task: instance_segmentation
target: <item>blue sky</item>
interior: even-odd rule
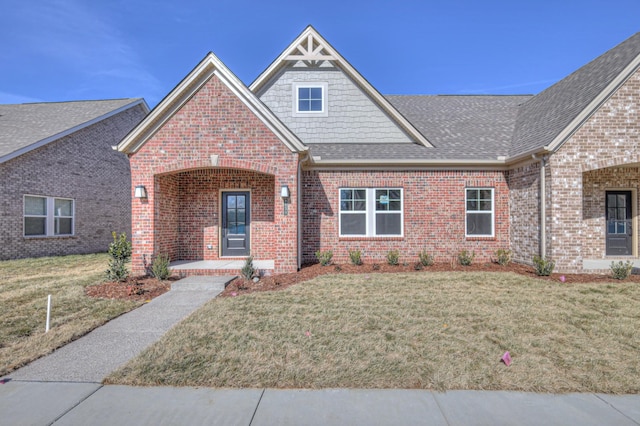
[[[0,0],[0,103],[10,103],[142,97],[153,107],[211,50],[248,86],[308,24],[312,25],[366,78],[383,94],[510,94],[537,93],[640,30],[640,0],[547,0],[511,1],[475,0],[404,1],[354,0],[305,2],[272,0],[250,1],[228,0]]]

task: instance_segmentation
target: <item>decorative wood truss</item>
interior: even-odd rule
[[[318,65],[324,61],[332,61],[338,59],[330,53],[323,41],[315,37],[313,33],[309,33],[307,37],[302,39],[296,47],[290,51],[290,52],[284,59],[288,61],[304,61],[309,66]]]

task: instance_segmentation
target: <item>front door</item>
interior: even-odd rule
[[[631,191],[606,191],[606,224],[607,228],[606,233],[606,254],[614,256],[617,255],[632,255],[632,242],[633,238],[632,221],[632,200]]]
[[[248,256],[250,252],[250,192],[222,192],[222,225],[221,229],[222,235],[222,252],[222,256]]]

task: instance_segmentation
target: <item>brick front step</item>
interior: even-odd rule
[[[194,276],[220,276],[239,275],[242,268],[246,260],[236,259],[230,259],[228,260],[199,260],[177,261],[171,262],[170,269],[174,274],[181,277]],[[272,275],[274,270],[274,260],[253,260],[254,268],[260,271],[261,275]]]

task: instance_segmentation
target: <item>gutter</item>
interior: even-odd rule
[[[536,154],[532,154],[532,158],[535,160],[540,161],[540,187],[539,191],[540,209],[540,241],[539,254],[541,258],[546,259],[546,180],[546,157],[543,155],[539,156]]]

